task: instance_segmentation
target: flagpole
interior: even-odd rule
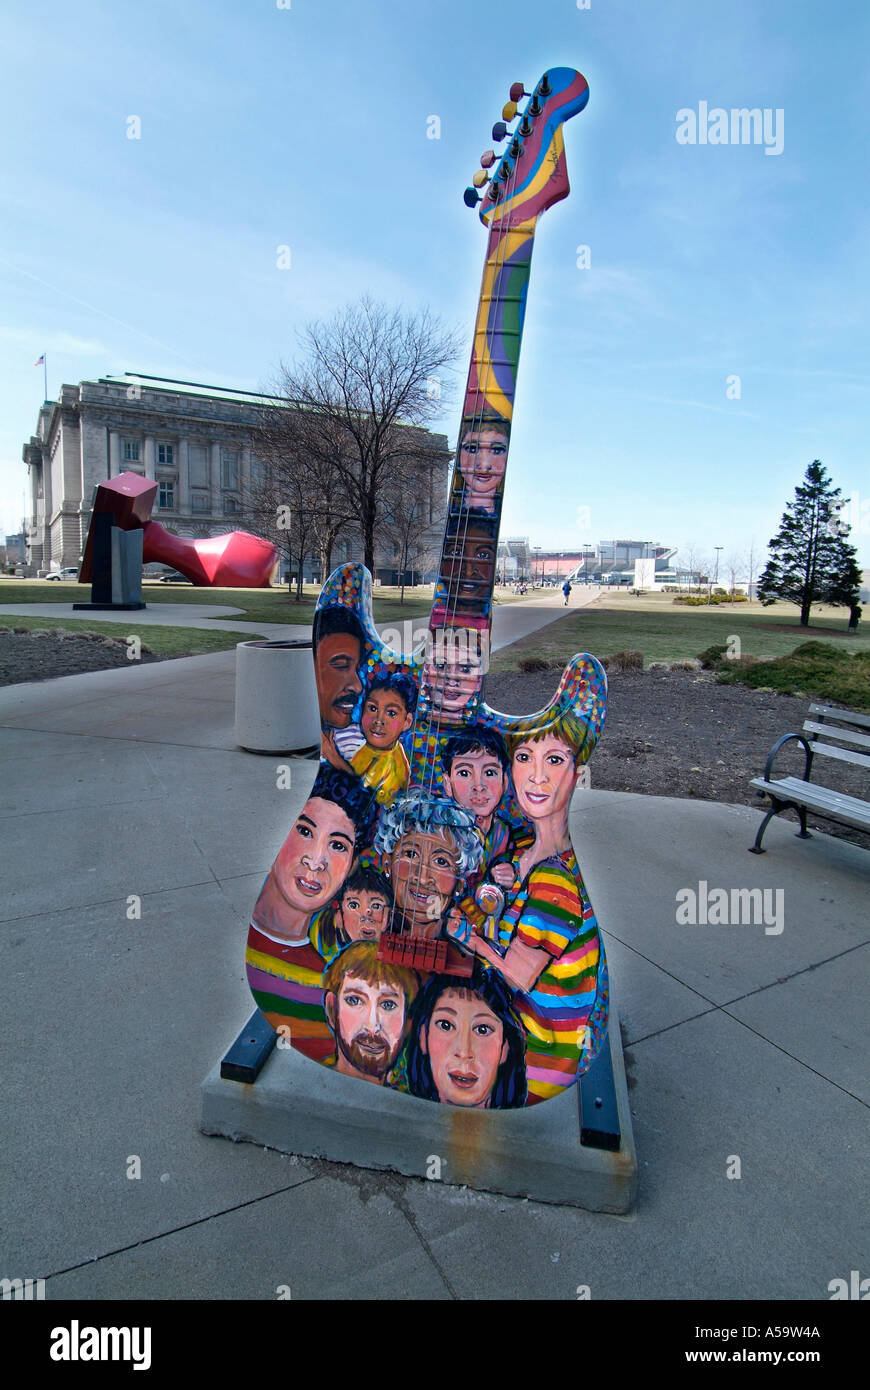
[[[44,401],[48,401],[47,382],[47,354],[43,353],[44,379]]]

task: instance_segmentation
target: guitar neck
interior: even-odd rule
[[[430,655],[423,670],[423,710],[437,725],[473,720],[488,663],[500,521],[531,260],[539,215],[570,192],[561,125],[586,105],[589,91],[584,77],[572,69],[550,69],[538,84],[480,202],[480,217],[489,232],[437,584],[430,619]],[[475,188],[467,189],[469,206],[479,200]],[[491,168],[495,156],[489,151],[480,163]],[[504,126],[494,128],[494,138],[504,138]],[[504,111],[505,118],[518,110],[512,102]]]
[[[446,628],[477,631],[481,647],[491,631],[492,597],[495,583],[498,538],[527,291],[537,218],[531,218],[513,227],[496,221],[490,227],[465,395],[436,592],[430,619],[430,633]]]

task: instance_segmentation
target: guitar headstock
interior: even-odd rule
[[[562,127],[566,121],[583,110],[588,101],[589,87],[583,75],[571,68],[553,68],[545,72],[531,94],[526,92],[520,82],[510,88],[510,99],[503,109],[503,120],[493,127],[492,136],[495,143],[507,140],[505,152],[497,163],[493,150],[486,151],[481,159],[481,172],[475,174],[472,186],[465,190],[466,205],[479,207],[480,220],[488,227],[513,228],[536,218],[549,207],[567,196],[570,190],[564,154]],[[527,95],[528,101],[513,131],[507,125],[519,115],[518,101]]]

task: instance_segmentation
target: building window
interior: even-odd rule
[[[190,484],[195,487],[210,487],[209,450],[207,445],[190,444],[188,450],[188,457]]]
[[[139,461],[139,440],[129,440],[125,439],[123,442],[123,457],[125,461]]]
[[[221,449],[222,478],[222,489],[228,489],[237,490],[239,486],[239,454],[236,450]]]
[[[174,446],[170,444],[157,443],[157,465],[173,466],[174,462]]]
[[[158,505],[160,509],[174,509],[175,504],[174,497],[174,482],[170,481],[161,481],[159,484],[159,496]]]
[[[193,512],[210,512],[210,497],[208,493],[195,492],[191,494],[191,507]]]
[[[231,496],[224,496],[223,501],[223,511],[224,515],[232,515],[237,513],[239,509],[239,504],[237,499]]]
[[[251,463],[251,483],[254,488],[261,488],[265,486],[268,474],[267,465],[262,461],[252,456]]]

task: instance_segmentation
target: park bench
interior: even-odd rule
[[[805,825],[808,811],[821,818],[834,820],[870,832],[870,801],[835,791],[810,780],[814,758],[822,756],[870,769],[870,716],[825,705],[810,705],[808,720],[804,721],[802,734],[787,734],[778,740],[771,751],[762,777],[750,781],[759,796],[769,795],[772,805],[764,818],[750,852],[762,854],[761,842],[770,818],[790,808],[797,812],[800,822],[799,838],[812,838]],[[801,743],[805,753],[804,776],[772,779],[772,767],[779,750],[793,739]]]

